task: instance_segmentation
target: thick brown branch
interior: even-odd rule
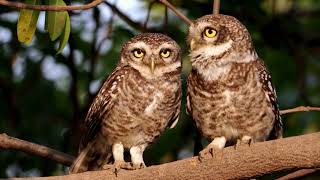
[[[50,159],[59,163],[66,165],[70,165],[73,161],[74,157],[73,157],[69,155],[55,150],[47,147],[36,144],[26,141],[11,137],[3,133],[4,134],[0,134],[0,149],[16,150],[35,155]]]
[[[190,158],[160,165],[152,166],[144,169],[132,171],[121,170],[117,175],[117,177],[110,171],[95,171],[64,176],[47,177],[39,178],[33,178],[36,180],[59,180],[66,179],[75,180],[80,178],[84,180],[105,179],[114,179],[118,180],[125,179],[150,179],[150,177],[157,179],[208,179],[208,177],[211,179],[243,179],[250,178],[281,171],[287,171],[299,169],[318,168],[320,167],[320,132],[311,134],[258,143],[255,143],[250,146],[244,145],[240,146],[236,149],[233,147],[229,147],[215,153],[213,158],[200,162],[197,157]]]
[[[214,0],[213,3],[213,14],[219,14],[220,6],[220,0]]]
[[[169,8],[173,11],[174,11],[174,13],[189,25],[191,25],[193,22],[179,11],[180,10],[176,10],[178,9],[176,8],[170,3],[166,0],[159,0],[159,1]]]
[[[34,10],[53,11],[67,11],[78,10],[82,10],[89,9],[98,5],[102,3],[105,0],[94,0],[91,2],[87,4],[75,6],[60,6],[42,5],[34,5],[17,2],[13,2],[5,0],[0,0],[0,5],[1,5],[18,8],[19,9],[30,9]]]
[[[280,113],[281,115],[290,113],[299,112],[314,111],[320,111],[320,107],[316,107],[304,106],[300,106],[295,108],[285,110],[281,110]]]
[[[289,180],[298,178],[303,177],[309,175],[318,171],[320,171],[320,168],[317,168],[313,169],[302,169],[286,175],[286,176],[281,177],[276,180]]]

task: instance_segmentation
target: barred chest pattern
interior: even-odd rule
[[[105,80],[90,107],[84,122],[85,126],[85,130],[80,143],[79,154],[70,168],[70,173],[77,173],[89,170],[108,169],[112,168],[116,171],[122,168],[129,169],[138,169],[146,167],[143,158],[143,154],[148,145],[154,142],[167,127],[173,128],[178,121],[179,117],[181,102],[181,52],[180,48],[176,42],[168,36],[158,33],[143,33],[134,37],[122,46],[121,54],[119,62],[117,66]],[[125,161],[125,151],[130,153],[131,162]]]
[[[171,73],[160,79],[154,80],[148,80],[140,76],[140,74],[135,70],[131,68],[127,68],[123,73],[117,81],[113,85],[115,86],[111,96],[112,108],[103,115],[102,132],[107,144],[113,144],[117,142],[121,142],[125,148],[129,149],[130,147],[140,145],[152,143],[166,128],[171,118],[177,118],[176,110],[180,108],[181,88],[180,77],[179,72]]]
[[[229,143],[244,136],[251,136],[253,141],[263,141],[268,139],[269,135],[273,128],[276,116],[274,107],[268,98],[267,92],[263,88],[260,78],[260,70],[259,68],[262,62],[258,59],[247,63],[232,63],[229,72],[222,75],[215,80],[211,81],[206,80],[195,70],[193,70],[188,79],[188,97],[187,101],[188,110],[191,114],[198,128],[204,137],[211,141],[216,137],[224,136]]]

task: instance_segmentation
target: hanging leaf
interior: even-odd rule
[[[22,43],[29,44],[32,40],[35,32],[38,19],[39,15],[39,11],[22,9],[20,12],[20,14],[17,25],[17,32],[18,40]],[[37,0],[26,0],[25,3],[35,5]]]
[[[64,29],[66,18],[65,12],[63,11],[49,11],[48,13],[47,11],[47,16],[48,24],[47,28],[49,33],[50,39],[53,41],[57,39],[62,33]],[[60,5],[64,6],[66,5],[63,0],[49,0],[49,5],[55,6]]]
[[[68,41],[70,33],[70,20],[69,15],[66,11],[65,14],[66,18],[65,27],[63,33],[60,37],[60,43],[57,54],[61,53],[64,48],[66,45]]]

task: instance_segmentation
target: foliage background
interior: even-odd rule
[[[1,6],[0,13],[0,131],[19,138],[48,146],[75,155],[77,151],[77,146],[81,132],[81,124],[92,99],[99,88],[103,79],[110,73],[117,63],[122,44],[135,35],[141,33],[139,29],[133,28],[115,14],[111,29],[109,22],[113,13],[105,3],[90,10],[71,12],[71,34],[68,46],[61,55],[56,55],[57,43],[50,42],[48,33],[43,30],[44,19],[43,12],[40,16],[36,36],[31,44],[27,46],[21,44],[17,41],[16,30],[16,24],[19,12],[14,9]],[[221,4],[221,13],[231,15],[236,17],[245,24],[251,34],[259,56],[264,59],[269,68],[278,93],[280,108],[284,109],[301,105],[320,106],[320,1],[316,0],[241,0],[223,0]],[[180,120],[177,127],[173,130],[166,131],[159,141],[146,151],[145,158],[148,165],[168,162],[192,156],[193,152],[193,138],[195,134],[191,121],[185,114],[185,107],[183,106]],[[0,151],[0,177],[29,176],[46,176],[63,174],[67,168],[53,162],[37,157],[14,151]],[[148,27],[153,31],[166,32],[181,45],[183,52],[183,70],[184,92],[185,96],[185,80],[191,68],[188,59],[188,48],[185,43],[187,26],[169,10],[168,22],[164,23],[164,7],[156,2],[151,11]],[[283,116],[285,137],[320,131],[320,112],[291,113]],[[150,1],[144,0],[122,0],[114,1],[106,0],[110,3],[114,4],[132,20],[143,25],[146,18]],[[178,7],[192,20],[212,12],[212,2],[203,0],[173,0],[172,3]],[[109,30],[113,31],[107,41],[102,41]],[[101,49],[96,50],[102,40]],[[305,179],[316,179],[317,175]],[[277,175],[263,177],[269,179]],[[70,4],[70,0],[66,0],[66,4]],[[71,3],[83,2],[75,0]],[[183,104],[186,104],[184,95]]]

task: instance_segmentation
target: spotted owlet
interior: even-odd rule
[[[192,66],[192,71],[188,78],[187,97],[187,110],[194,120],[196,125],[202,136],[209,140],[209,144],[204,150],[200,152],[200,158],[213,151],[224,148],[226,144],[234,144],[238,141],[247,143],[263,141],[282,137],[282,124],[277,103],[276,93],[271,82],[271,77],[262,60],[258,56],[255,50],[248,30],[236,18],[225,15],[207,15],[198,19],[190,26],[187,40],[190,46],[190,58]]]
[[[121,168],[128,168],[129,164],[134,169],[145,167],[143,156],[144,149],[155,141],[167,127],[171,128],[175,126],[178,120],[180,111],[181,89],[181,66],[180,49],[176,42],[170,38],[162,34],[152,33],[145,33],[134,37],[123,46],[119,63],[110,76],[104,82],[89,110],[85,119],[86,131],[80,143],[79,155],[70,168],[70,173],[76,173],[91,170],[98,170],[111,165],[115,170]],[[131,158],[131,163],[124,162],[124,151],[129,151]]]

